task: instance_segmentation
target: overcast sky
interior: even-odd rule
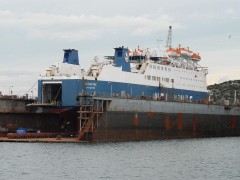
[[[148,0],[144,1],[134,0],[123,0],[119,1],[109,0],[39,0],[0,0],[0,47],[1,55],[0,78],[0,90],[4,94],[8,94],[10,85],[14,94],[23,95],[36,83],[40,72],[41,72],[53,63],[62,61],[63,57],[63,49],[73,48],[79,51],[80,64],[85,68],[90,64],[94,56],[98,55],[100,60],[105,55],[113,55],[113,47],[125,46],[134,49],[139,45],[143,48],[148,48],[155,49],[165,46],[169,26],[173,26],[173,46],[176,47],[180,44],[196,52],[199,52],[202,58],[200,65],[209,68],[209,73],[207,77],[207,84],[213,84],[229,80],[240,79],[240,0],[170,0],[166,1],[162,0]],[[36,94],[35,88],[33,93]]]

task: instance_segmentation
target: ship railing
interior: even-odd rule
[[[26,100],[32,100],[36,101],[37,99],[37,97],[22,96],[14,95],[0,95],[0,99],[11,99]]]
[[[210,101],[207,99],[209,98],[201,99],[194,101],[193,100],[188,98],[186,100],[185,98],[183,99],[172,96],[168,96],[167,100],[165,96],[156,97],[158,98],[151,96],[139,96],[131,95],[126,93],[123,95],[115,93],[110,94],[108,93],[98,93],[93,96],[93,98],[95,97],[99,98],[103,98],[126,99],[143,100],[161,101],[172,102],[186,103],[199,104],[209,104],[220,105],[224,106],[224,104],[220,102],[216,102]],[[232,106],[240,106],[240,102],[239,104],[229,104]]]
[[[172,102],[184,103],[201,104],[210,104],[210,102],[206,99],[200,99],[196,101],[192,101],[191,99],[181,99],[173,97],[168,97],[166,100],[166,97],[162,96],[156,98],[152,96],[132,96],[128,94],[126,94],[123,96],[121,96],[117,94],[112,94],[112,95],[105,93],[101,93],[94,96],[92,97],[103,98],[107,98],[122,99],[126,99],[143,100],[159,101]]]
[[[46,102],[42,102],[34,101],[34,102],[30,104],[32,105],[41,105],[48,106],[46,105],[51,106],[61,106],[61,102],[59,101]]]

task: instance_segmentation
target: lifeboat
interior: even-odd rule
[[[193,52],[189,50],[184,48],[180,48],[179,51],[180,49],[181,55],[182,57],[187,59],[191,58],[191,57],[193,54]]]
[[[143,51],[143,49],[138,46],[138,51],[142,53]]]
[[[170,57],[174,57],[175,58],[180,57],[181,53],[180,50],[171,48],[170,47],[167,51],[168,56]]]
[[[199,62],[201,60],[201,56],[199,54],[193,53],[192,57],[191,55],[191,60],[195,62]]]
[[[133,52],[133,55],[136,56],[140,55],[140,52],[139,51],[135,49]]]

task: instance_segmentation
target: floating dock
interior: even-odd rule
[[[9,142],[63,142],[67,143],[72,142],[108,142],[131,141],[169,139],[190,138],[217,137],[240,136],[240,107],[216,105],[181,102],[173,102],[149,99],[134,99],[110,97],[104,97],[84,96],[80,98],[80,106],[71,110],[60,112],[25,113],[25,114],[14,113],[10,114],[6,113],[1,113],[1,124],[9,128],[12,124],[18,127],[27,127],[33,129],[40,129],[42,133],[11,133],[16,131],[8,129],[7,134],[2,133],[0,141]]]
[[[88,141],[79,141],[75,138],[36,138],[20,139],[10,139],[6,137],[0,137],[0,142],[23,142],[32,143],[36,142],[49,143],[81,143],[79,142],[83,143]]]

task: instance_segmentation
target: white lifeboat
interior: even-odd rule
[[[174,58],[180,57],[181,53],[180,50],[171,48],[170,48],[166,51],[169,57],[176,57]]]
[[[181,55],[182,57],[187,59],[191,58],[191,57],[193,54],[193,52],[189,50],[184,48],[180,48],[179,51],[180,49]]]
[[[193,53],[192,57],[191,55],[191,60],[195,62],[199,62],[201,60],[201,56],[199,54]]]

